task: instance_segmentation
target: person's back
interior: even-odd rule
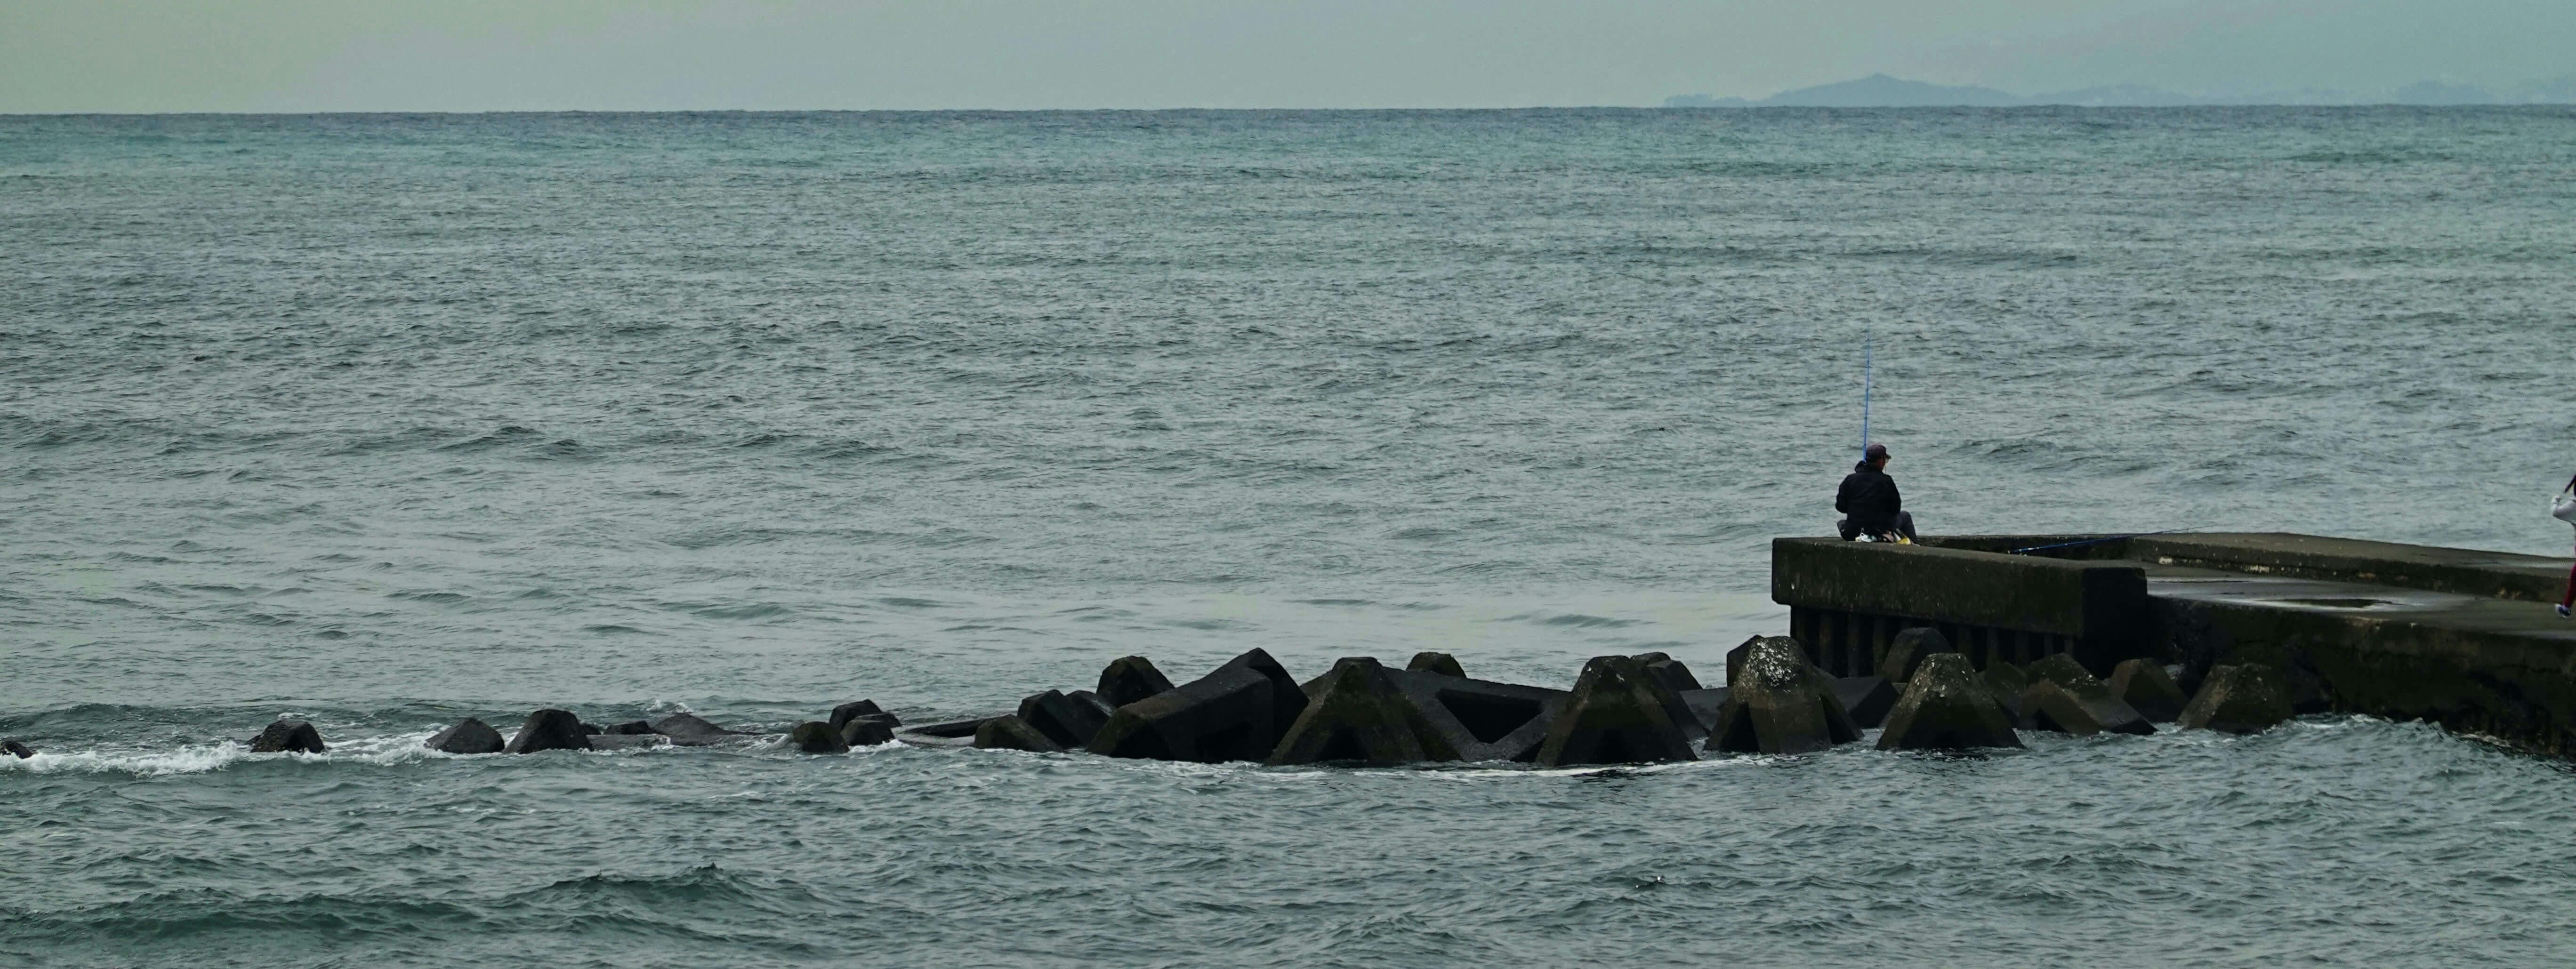
[[[1881,536],[1901,535],[1910,541],[1914,536],[1911,516],[1903,510],[1901,493],[1893,479],[1884,470],[1890,456],[1884,445],[1872,444],[1865,449],[1864,458],[1842,482],[1838,490],[1835,508],[1847,516],[1837,527],[1847,541],[1862,535]]]

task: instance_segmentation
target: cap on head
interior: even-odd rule
[[[1884,444],[1871,443],[1865,448],[1864,459],[1871,461],[1883,460],[1889,458],[1889,451]]]

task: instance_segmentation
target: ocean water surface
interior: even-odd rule
[[[991,712],[1140,652],[1180,680],[1257,646],[1309,677],[1340,656],[1453,652],[1474,676],[1565,686],[1589,655],[1667,650],[1717,681],[1726,647],[1787,625],[1767,595],[1769,538],[1830,531],[1832,488],[1858,449],[1864,346],[1874,368],[1871,425],[1926,532],[2281,530],[2566,555],[2571,537],[2542,501],[2576,469],[2568,399],[2576,356],[2576,109],[2517,108],[646,115],[0,118],[0,731],[43,752],[0,768],[0,962],[50,966],[1555,965],[2558,965],[2576,951],[2576,780],[2567,767],[2419,725],[2319,716],[2256,737],[2032,738],[2030,750],[1964,758],[1837,752],[1608,770],[1258,768],[894,747],[807,758],[766,739],[728,748],[452,759],[418,746],[444,723],[563,705],[600,724],[684,710],[767,734],[864,697],[914,721]],[[334,748],[323,756],[249,755],[240,742],[280,714],[313,719]]]

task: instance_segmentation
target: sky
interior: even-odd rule
[[[0,113],[588,110],[1647,106],[1683,92],[1753,97],[1882,71],[1911,79],[2036,93],[2124,82],[2210,95],[2315,88],[2376,92],[2419,80],[2496,85],[2576,75],[2576,0],[1768,0],[1764,2],[1433,0],[919,0],[915,2],[719,0],[0,0]]]

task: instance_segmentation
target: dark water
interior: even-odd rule
[[[47,752],[0,768],[0,961],[53,965],[1487,965],[1492,964],[2557,965],[2576,950],[2576,778],[2562,767],[2419,726],[2325,717],[2252,738],[2036,739],[2030,751],[1947,760],[1859,751],[1630,770],[1274,770],[885,747],[827,759],[749,748],[452,760],[417,749],[440,723],[566,704],[598,723],[681,710],[769,731],[865,696],[914,719],[985,712],[1138,651],[1185,677],[1256,645],[1310,676],[1337,656],[1451,650],[1478,676],[1562,685],[1591,654],[1666,649],[1714,677],[1724,647],[1786,623],[1767,599],[1767,539],[1829,528],[1831,488],[1857,448],[1861,344],[1877,361],[1873,425],[1928,532],[2270,528],[2564,555],[2541,500],[2567,477],[2576,308],[2576,111],[2446,110],[0,118],[0,729]],[[248,756],[236,742],[282,712],[312,718],[337,747],[323,757]]]

